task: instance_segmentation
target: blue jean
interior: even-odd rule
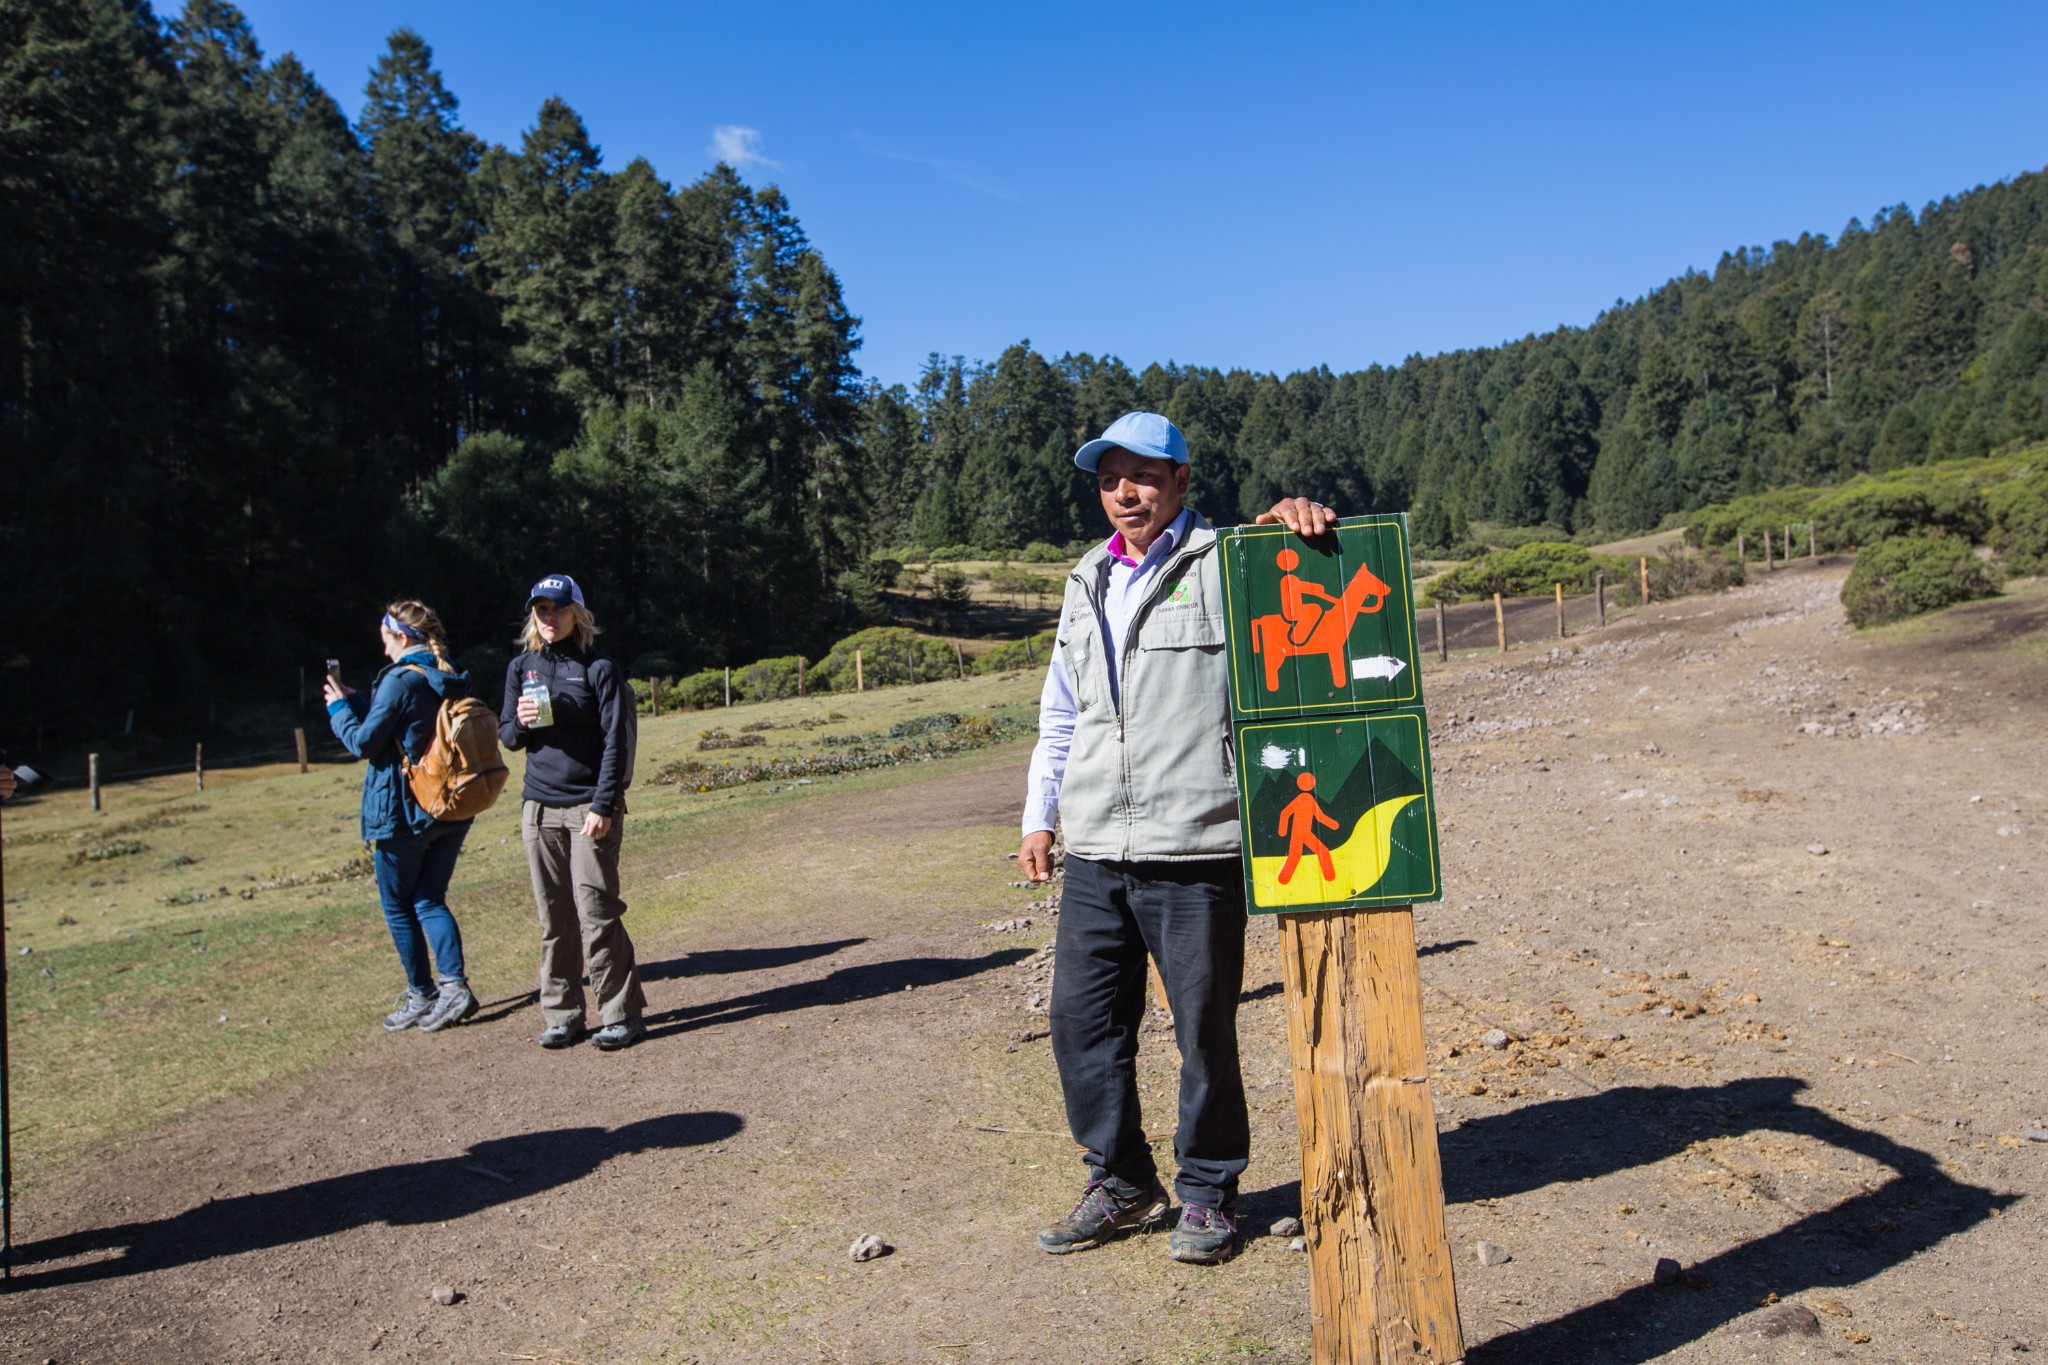
[[[437,823],[421,834],[404,834],[376,842],[373,860],[376,883],[392,940],[403,965],[410,988],[432,997],[440,989],[429,965],[429,948],[440,982],[466,979],[460,928],[444,900],[470,821],[457,823]]]
[[[1239,1061],[1236,1020],[1242,983],[1247,915],[1238,859],[1186,862],[1096,862],[1068,855],[1057,930],[1049,1030],[1071,1131],[1092,1174],[1112,1176],[1143,1188],[1156,1176],[1156,1165],[1142,1126],[1135,1064],[1146,1001],[1147,956],[1157,960],[1174,1019],[1181,1059],[1175,1150],[1178,1163],[1176,1194],[1182,1203],[1216,1207],[1232,1201],[1249,1156],[1249,1120]]]

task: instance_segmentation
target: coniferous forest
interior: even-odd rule
[[[0,448],[7,464],[4,533],[18,628],[0,652],[0,708],[61,731],[102,724],[109,707],[197,715],[211,698],[283,699],[302,665],[346,645],[358,656],[384,599],[417,595],[439,606],[463,646],[509,638],[531,577],[561,567],[583,579],[622,660],[656,652],[686,668],[824,648],[873,605],[847,582],[872,551],[905,545],[1007,548],[1091,537],[1101,518],[1070,451],[1125,409],[1149,406],[1177,420],[1196,451],[1195,503],[1221,521],[1261,511],[1281,492],[1313,495],[1349,511],[1411,510],[1419,542],[1445,548],[1479,522],[1588,534],[1635,531],[1732,495],[1986,451],[2048,436],[2048,176],[2032,172],[1913,211],[1901,204],[1828,236],[1737,249],[1579,327],[1363,371],[1267,374],[1039,353],[1022,341],[988,363],[933,356],[913,389],[862,381],[857,319],[786,197],[721,166],[679,187],[642,159],[613,169],[573,108],[549,99],[515,147],[470,135],[421,35],[393,33],[354,124],[290,54],[271,58],[232,4],[201,0],[160,16],[139,0],[0,0]]]

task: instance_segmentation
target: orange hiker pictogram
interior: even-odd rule
[[[1380,611],[1391,589],[1366,566],[1361,564],[1338,597],[1333,598],[1318,585],[1306,582],[1292,572],[1299,564],[1299,554],[1290,548],[1279,551],[1274,563],[1284,572],[1280,581],[1281,611],[1253,618],[1250,624],[1253,651],[1263,657],[1265,689],[1269,692],[1278,692],[1280,667],[1288,658],[1316,654],[1327,656],[1334,688],[1345,687],[1345,646],[1357,617]],[[1331,604],[1326,608],[1306,600],[1311,593]]]
[[[1312,852],[1316,855],[1323,881],[1334,882],[1336,874],[1331,852],[1316,835],[1315,829],[1318,824],[1334,830],[1340,828],[1340,823],[1326,814],[1312,793],[1316,780],[1312,773],[1301,773],[1295,781],[1300,793],[1281,812],[1278,833],[1289,842],[1289,852],[1276,880],[1283,885],[1290,883],[1304,852]]]

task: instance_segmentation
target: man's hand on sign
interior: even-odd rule
[[[1052,875],[1051,851],[1053,835],[1048,831],[1036,831],[1023,836],[1020,846],[1019,863],[1026,880],[1032,882],[1042,882],[1050,879]]]
[[[1336,526],[1338,514],[1335,510],[1306,498],[1282,498],[1268,511],[1259,515],[1253,524],[1260,525],[1282,524],[1299,535],[1308,539],[1321,534]]]

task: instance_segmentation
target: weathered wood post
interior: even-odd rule
[[[1767,529],[1763,539],[1764,561],[1764,567],[1767,573],[1772,571],[1774,567],[1773,560],[1773,538]]]
[[[1557,631],[1559,640],[1567,639],[1564,598],[1561,581],[1554,583],[1556,605]]]
[[[203,743],[195,743],[195,788],[198,793],[203,793],[205,789],[204,782],[203,749]]]
[[[964,659],[964,654],[959,642],[956,638],[952,642],[956,658],[956,666],[959,680],[964,680],[965,676]]]
[[[797,681],[797,696],[802,699],[807,693],[807,660],[800,654],[798,658]]]
[[[295,727],[293,732],[299,772],[303,774],[309,772],[309,764],[307,744],[304,727]]]
[[[1738,566],[1745,564],[1746,560],[1744,533],[1738,529],[1737,538],[1737,554]]]
[[[1440,598],[1435,604],[1435,610],[1437,637],[1437,650],[1440,662],[1447,662],[1446,607]]]
[[[1788,566],[1793,557],[1792,548],[1792,526],[1788,522],[1783,529],[1783,558]]]
[[[862,650],[857,647],[855,656],[856,674],[856,692],[864,692],[864,672],[862,654]]]
[[[96,752],[88,754],[88,781],[91,811],[97,813],[102,810],[101,790],[99,774],[99,756]]]
[[[1493,601],[1496,619],[1498,650],[1502,653],[1507,652],[1508,645],[1505,627],[1503,599],[1500,592],[1496,591],[1493,595]]]
[[[1809,558],[1817,558],[1817,540],[1814,523],[1810,520],[1807,524],[1809,547]]]
[[[724,706],[729,709],[732,705],[731,682],[731,669],[728,664],[724,669]]]
[[[1647,568],[1647,556],[1639,556],[1639,565],[1641,593],[1641,603],[1646,606],[1650,603],[1650,586]]]
[[[1449,1365],[1464,1358],[1428,1074],[1412,904],[1443,897],[1425,715],[1414,663],[1413,600],[1405,516],[1345,518],[1334,534],[1306,541],[1281,528],[1241,528],[1222,533],[1239,809],[1282,813],[1245,824],[1243,855],[1250,912],[1276,915],[1302,1158],[1302,1214],[1308,1259],[1313,1359],[1317,1365]],[[1273,661],[1252,645],[1288,640],[1278,550],[1297,551],[1294,572],[1338,601],[1347,633],[1316,634],[1314,648]],[[1318,814],[1353,832],[1334,850],[1316,837]],[[1496,626],[1505,642],[1502,598],[1496,593]],[[1361,583],[1383,599],[1368,612]]]
[[[1598,625],[1604,628],[1606,621],[1605,590],[1604,571],[1596,571],[1595,578],[1596,611]]]

